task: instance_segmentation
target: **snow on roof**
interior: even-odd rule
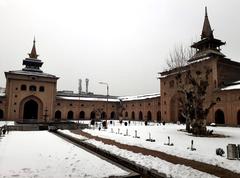
[[[78,97],[64,96],[58,96],[57,99],[73,100],[88,101],[107,101],[107,98],[103,98],[91,97]],[[115,99],[109,98],[108,101],[111,102],[119,102],[119,99]]]
[[[225,90],[223,91],[228,90],[236,90],[240,89],[240,84],[234,84],[236,85],[231,85],[223,88],[220,90]]]
[[[120,100],[125,101],[126,101],[141,100],[155,98],[160,97],[160,94],[158,93],[154,93],[152,94],[148,94],[142,95],[132,96],[118,97]]]
[[[58,78],[56,76],[51,74],[38,72],[25,71],[21,70],[16,70],[18,71],[10,71],[6,73],[9,73],[21,75],[27,75],[36,76],[43,77]]]

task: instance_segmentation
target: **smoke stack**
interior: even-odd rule
[[[79,79],[79,86],[78,88],[79,96],[82,92],[82,79]]]
[[[86,94],[88,94],[89,79],[87,78],[85,79],[86,85]]]

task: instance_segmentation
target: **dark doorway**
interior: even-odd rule
[[[4,115],[3,110],[0,109],[0,119],[3,119]]]
[[[105,119],[106,118],[106,114],[107,113],[103,112],[101,114],[101,119]]]
[[[240,125],[240,109],[237,114],[237,125]]]
[[[135,120],[135,112],[133,110],[132,115],[132,120]]]
[[[59,110],[55,112],[55,119],[56,119],[60,120],[61,118],[61,110],[60,112]]]
[[[141,111],[139,113],[139,120],[143,120],[143,115]]]
[[[84,119],[85,117],[85,112],[83,111],[81,111],[79,115],[79,119]]]
[[[147,121],[151,121],[152,119],[152,115],[150,111],[148,111],[147,114]]]
[[[67,115],[67,119],[72,120],[73,118],[73,111],[69,111]]]
[[[111,119],[115,119],[115,112],[111,112]]]
[[[224,113],[222,110],[218,109],[215,113],[215,123],[218,124],[225,124],[225,120]]]
[[[161,112],[159,110],[157,113],[157,122],[161,122]]]
[[[31,100],[27,101],[24,105],[24,112],[23,119],[30,119],[30,120],[34,119],[38,119],[38,106],[37,102],[34,101],[34,100]]]
[[[94,111],[92,111],[90,115],[90,119],[95,119],[96,117],[96,115]]]

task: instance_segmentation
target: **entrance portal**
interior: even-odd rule
[[[38,106],[37,102],[34,101],[34,100],[31,100],[27,101],[24,105],[24,110],[23,119],[27,119],[31,120],[36,119],[37,121],[38,117]]]

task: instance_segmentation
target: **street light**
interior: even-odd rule
[[[106,85],[107,87],[107,100],[106,113],[107,117],[106,115],[106,121],[105,119],[106,123],[106,127],[107,129],[107,124],[108,110],[108,103],[109,91],[109,87],[108,83],[104,82],[99,82],[99,84]]]

